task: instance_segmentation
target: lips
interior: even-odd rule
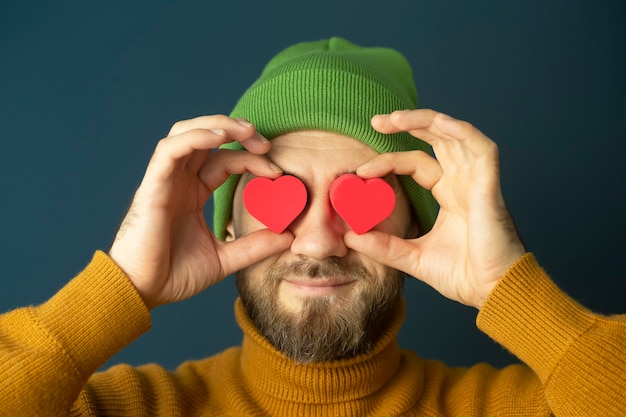
[[[315,279],[284,279],[284,282],[290,286],[309,293],[322,294],[329,294],[343,289],[356,282],[353,280],[347,280],[339,278],[319,278]]]
[[[351,280],[347,281],[342,279],[307,279],[303,280],[289,279],[284,280],[294,285],[309,287],[334,287],[343,285],[355,282]]]

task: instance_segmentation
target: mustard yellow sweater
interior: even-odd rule
[[[49,301],[38,307],[23,308],[0,316],[0,416],[296,416],[586,416],[626,416],[626,316],[604,317],[590,313],[557,289],[529,253],[515,264],[491,294],[476,320],[480,328],[523,360],[529,366],[515,365],[498,370],[484,364],[468,368],[451,368],[397,347],[396,337],[404,316],[402,305],[392,325],[370,354],[344,361],[298,366],[271,347],[255,330],[237,301],[235,314],[244,334],[242,345],[206,359],[182,364],[174,373],[153,364],[137,368],[119,364],[105,372],[93,374],[107,359],[150,328],[150,315],[129,280],[103,252],[97,252],[88,267]]]

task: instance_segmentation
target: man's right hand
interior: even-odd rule
[[[120,227],[109,253],[112,259],[124,270],[139,292],[150,309],[162,304],[184,300],[198,293],[232,273],[289,247],[293,238],[289,232],[278,235],[268,230],[261,230],[228,243],[218,240],[206,224],[203,208],[213,191],[226,180],[229,174],[239,174],[249,171],[259,176],[277,179],[283,172],[262,155],[270,150],[270,143],[247,121],[220,115],[194,118],[176,123],[165,138],[159,142],[127,214]],[[221,145],[236,140],[249,151],[214,150]]]

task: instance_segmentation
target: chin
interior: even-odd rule
[[[257,279],[250,277],[243,270],[237,274],[236,282],[245,311],[260,333],[276,348],[299,363],[321,362],[347,358],[368,352],[392,318],[402,294],[404,275],[395,270],[389,269],[384,276],[372,276],[361,267],[348,274],[328,268],[323,274],[300,273],[284,273],[285,271]],[[318,269],[311,268],[306,271],[318,273]],[[340,279],[327,277],[345,277]]]

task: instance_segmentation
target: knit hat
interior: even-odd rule
[[[414,109],[417,105],[417,95],[409,63],[400,53],[392,49],[376,47],[360,47],[340,37],[327,40],[300,43],[287,48],[274,57],[266,66],[260,77],[244,94],[233,109],[231,117],[244,118],[254,124],[258,132],[269,139],[289,132],[303,130],[320,130],[338,133],[354,138],[370,146],[379,153],[415,150],[430,152],[430,147],[424,142],[406,133],[382,134],[372,128],[370,122],[372,115],[387,113],[401,109]],[[422,188],[410,176],[400,176],[400,181],[414,208],[421,235],[430,230],[436,217],[437,205],[430,192]],[[214,233],[220,239],[225,239],[225,230],[231,215],[233,198],[239,175],[232,175],[214,193]],[[237,141],[222,146],[228,149],[244,149]]]

